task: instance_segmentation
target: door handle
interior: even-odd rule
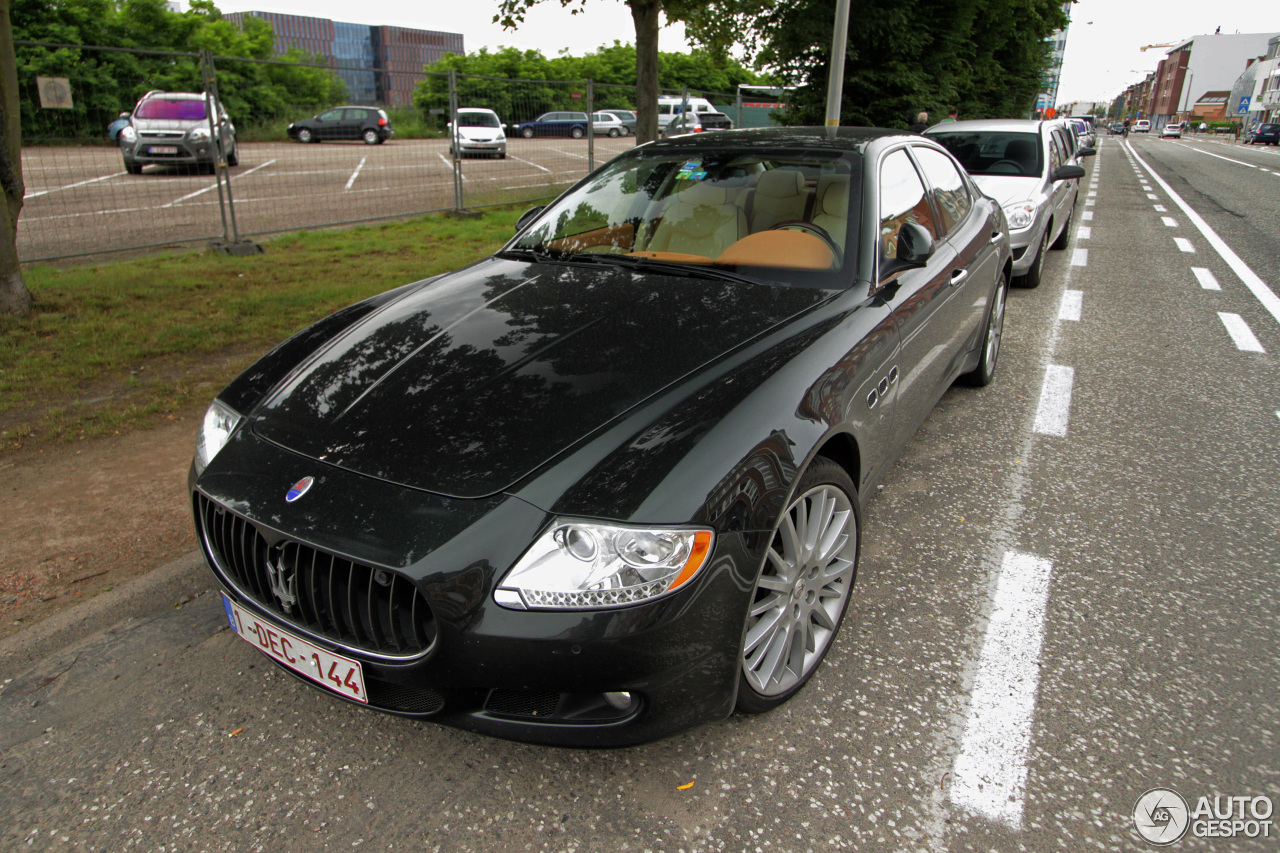
[[[990,244],[995,244],[1000,240],[1003,235],[1001,231],[995,231],[989,241]]]
[[[958,285],[968,277],[968,271],[963,269],[957,269],[952,274],[950,284],[954,286]]]

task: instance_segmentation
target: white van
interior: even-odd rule
[[[692,96],[687,99],[688,109],[699,117],[704,128],[709,130],[732,129],[734,125],[730,118],[717,110],[707,99]],[[679,113],[685,101],[681,97],[675,96],[661,96],[658,102],[659,127],[662,128],[668,125],[672,117]]]

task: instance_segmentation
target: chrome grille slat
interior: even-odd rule
[[[259,608],[307,634],[331,641],[349,649],[389,658],[419,657],[435,642],[436,627],[431,608],[413,581],[391,570],[391,583],[386,587],[376,581],[377,572],[386,570],[355,562],[265,529],[197,492],[195,514],[203,542],[216,572],[235,590],[253,601]],[[274,566],[279,578],[292,584],[294,600],[287,611],[275,593],[268,566]]]

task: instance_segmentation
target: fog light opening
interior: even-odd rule
[[[628,692],[607,692],[603,694],[604,700],[611,706],[620,711],[625,711],[632,707],[633,702],[632,695]]]

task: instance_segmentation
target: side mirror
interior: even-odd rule
[[[1088,147],[1084,147],[1077,152],[1078,156],[1084,157],[1096,155],[1096,149]]]
[[[526,211],[518,218],[515,229],[518,234],[521,231],[536,218],[545,208],[545,206],[536,206]]]
[[[907,223],[900,228],[897,238],[897,261],[909,266],[925,266],[933,251],[934,242],[928,231],[922,226],[916,223]]]
[[[1054,182],[1065,180],[1082,178],[1086,176],[1086,171],[1083,167],[1074,165],[1066,165],[1061,166],[1052,173],[1051,178]]]

